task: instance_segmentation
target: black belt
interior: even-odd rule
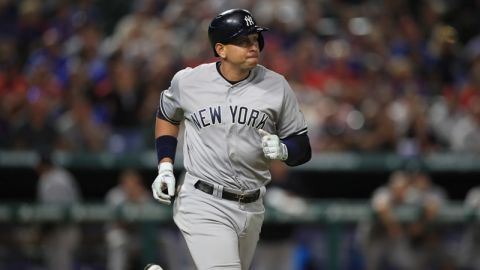
[[[243,203],[250,203],[256,201],[260,196],[260,189],[257,190],[249,193],[245,193],[239,194],[231,192],[224,190],[222,192],[222,198],[227,200],[236,201]],[[208,194],[212,195],[214,192],[214,187],[212,184],[205,182],[201,180],[198,180],[194,185],[195,188]]]

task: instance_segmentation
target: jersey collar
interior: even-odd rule
[[[253,68],[249,73],[249,74],[245,79],[238,81],[230,81],[228,80],[221,74],[220,69],[220,61],[216,62],[215,63],[215,68],[217,72],[218,76],[217,78],[221,78],[222,80],[227,82],[231,85],[239,85],[243,84],[252,80],[252,79],[255,75],[257,67]]]

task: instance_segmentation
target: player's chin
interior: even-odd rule
[[[259,62],[259,61],[258,57],[249,57],[245,60],[245,64],[250,67],[252,68],[256,66]]]

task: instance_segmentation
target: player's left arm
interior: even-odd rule
[[[262,138],[262,146],[265,157],[274,160],[280,160],[284,161],[287,165],[292,166],[296,166],[305,163],[311,159],[311,149],[308,136],[305,131],[299,134],[295,134],[286,138],[281,140],[277,135],[268,133],[262,129],[259,129],[259,133]]]
[[[311,148],[309,138],[307,132],[307,126],[305,118],[301,110],[294,92],[291,88],[287,81],[283,77],[283,89],[284,91],[282,107],[277,125],[277,131],[281,141],[285,145],[288,152],[288,157],[284,162],[290,166],[297,166],[308,162],[311,158]]]
[[[307,132],[307,125],[303,114],[300,109],[298,102],[294,93],[287,82],[283,77],[283,93],[282,105],[276,123],[276,133],[279,135],[273,135],[259,129],[260,134],[262,137],[262,145],[265,156],[270,159],[278,159],[283,161],[290,166],[297,166],[308,162],[311,158],[311,148],[309,138]]]

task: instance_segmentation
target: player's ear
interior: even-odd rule
[[[215,45],[215,49],[220,58],[224,59],[226,58],[226,54],[225,49],[226,51],[226,47],[225,45],[220,43],[216,43]]]

